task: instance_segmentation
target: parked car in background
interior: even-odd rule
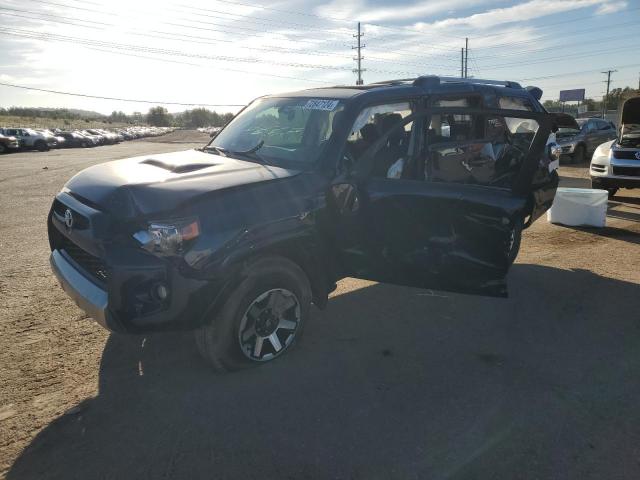
[[[81,130],[74,130],[72,133],[81,137],[85,139],[90,147],[92,147],[96,146],[100,144],[100,142],[99,138],[93,136],[88,134]]]
[[[7,136],[0,134],[0,154],[7,153],[18,150],[20,146],[18,141],[16,137],[11,136]]]
[[[595,151],[591,160],[590,171],[592,188],[608,190],[610,198],[614,196],[620,188],[640,188],[640,97],[634,97],[625,101],[620,110],[620,131],[615,140],[603,143]]]
[[[117,135],[111,132],[106,131],[101,129],[88,129],[87,131],[92,134],[95,135],[102,136],[104,139],[104,143],[107,144],[113,144],[118,143],[119,140]]]
[[[82,134],[91,138],[96,142],[96,145],[102,145],[106,144],[106,138],[104,135],[96,133],[91,133],[94,131],[90,130],[82,130],[81,132]]]
[[[573,129],[563,128],[556,132],[556,139],[557,143],[562,149],[562,155],[570,158],[573,163],[581,163],[592,154],[599,145],[606,141],[616,138],[616,129],[613,123],[605,120],[591,118],[593,119],[576,119],[577,123],[580,129]]]
[[[18,141],[21,148],[30,149],[36,149],[40,151],[45,151],[57,146],[58,142],[55,136],[44,134],[28,128],[3,128],[5,129],[0,129],[2,134],[15,137]]]
[[[323,88],[256,99],[205,147],[181,152],[143,156],[96,165],[76,174],[54,198],[48,219],[51,267],[68,295],[105,328],[126,333],[193,328],[200,353],[218,370],[233,370],[270,361],[288,350],[302,333],[312,301],[322,309],[341,278],[352,277],[411,286],[493,296],[507,295],[506,275],[518,252],[522,232],[552,205],[559,179],[556,171],[559,149],[546,141],[562,123],[539,103],[543,91],[512,82],[427,76],[356,87]]]
[[[66,147],[66,142],[65,138],[55,133],[51,130],[47,129],[33,129],[37,132],[42,134],[46,136],[51,136],[55,138],[56,140],[56,148],[62,148]]]
[[[94,142],[90,139],[78,133],[61,131],[62,132],[57,132],[59,136],[65,139],[65,147],[81,147],[85,148],[87,147],[94,146]]]

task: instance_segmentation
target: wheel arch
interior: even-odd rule
[[[325,253],[325,249],[309,239],[294,238],[285,240],[271,242],[251,248],[238,249],[224,260],[224,265],[215,277],[226,279],[220,284],[212,281],[213,291],[215,295],[213,300],[202,317],[200,323],[213,316],[224,305],[225,301],[247,276],[252,264],[265,257],[280,257],[291,261],[301,269],[308,279],[312,294],[312,301],[319,309],[324,309],[328,301],[328,294],[333,290],[332,286],[333,278],[331,269],[327,267],[329,258]]]

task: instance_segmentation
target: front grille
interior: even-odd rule
[[[636,151],[628,150],[614,150],[613,153],[614,158],[621,159],[640,160],[637,156],[639,152],[640,154],[640,150],[634,150]]]
[[[614,166],[613,169],[613,175],[628,176],[640,176],[640,167],[620,167]]]
[[[84,250],[66,237],[62,236],[57,248],[66,252],[68,256],[95,279],[101,282],[106,282],[108,279],[108,270],[105,263],[99,258]]]

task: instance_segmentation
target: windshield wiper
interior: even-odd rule
[[[226,154],[230,152],[229,151],[225,149],[220,147],[206,145],[203,149],[203,151],[208,151],[213,150],[225,157],[228,155]]]
[[[204,147],[208,150],[210,149],[222,154],[224,156],[241,156],[250,158],[258,161],[261,163],[267,164],[266,160],[256,154],[264,145],[264,140],[261,140],[257,145],[247,150],[237,151],[215,146],[210,146]]]

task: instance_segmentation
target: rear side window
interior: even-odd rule
[[[448,115],[433,115],[430,127],[427,133],[427,153],[424,168],[424,178],[428,181],[470,184],[509,188],[520,169],[539,127],[535,120],[509,117],[474,115],[464,115],[465,131],[457,130],[460,124],[455,117],[450,120]],[[438,129],[445,132],[448,126],[450,132],[447,141],[442,141],[442,136],[437,133]]]
[[[499,107],[502,109],[517,110],[530,111],[534,111],[533,106],[530,100],[526,98],[506,96],[499,97]]]
[[[477,96],[452,96],[454,97],[443,98],[439,98],[434,101],[433,104],[434,107],[446,107],[469,108],[479,108],[481,105],[481,98]]]

